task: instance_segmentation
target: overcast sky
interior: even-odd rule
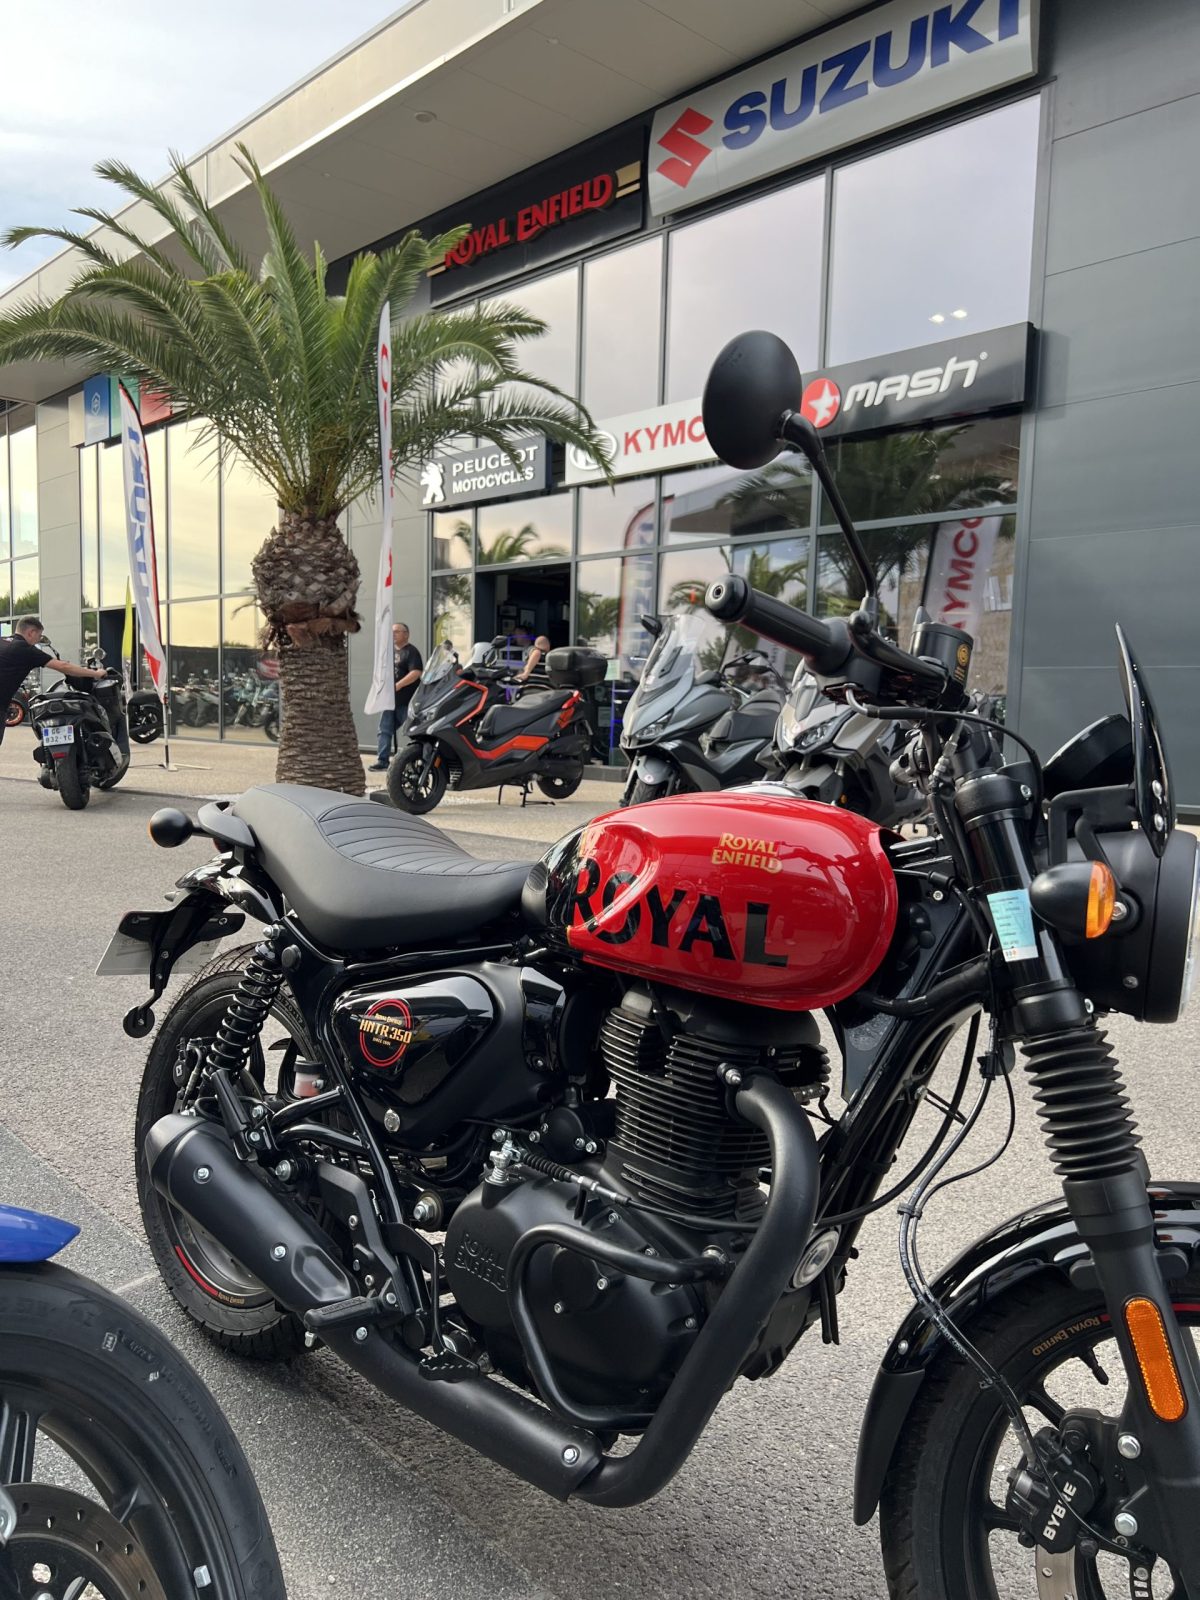
[[[72,225],[71,208],[88,204],[118,209],[122,194],[93,175],[96,160],[119,157],[153,180],[165,176],[172,147],[191,156],[398,9],[403,0],[204,0],[195,6],[166,0],[0,0],[0,232],[16,224]],[[30,271],[56,247],[35,240],[16,251],[0,250],[0,290]]]

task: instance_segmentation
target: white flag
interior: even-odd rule
[[[166,687],[165,654],[161,640],[159,598],[149,470],[144,433],[136,406],[124,385],[119,384],[122,428],[123,472],[128,546],[134,603],[136,608],[142,644],[156,691],[161,699]]]
[[[391,419],[390,396],[391,372],[390,347],[390,303],[385,303],[380,316],[377,351],[377,376],[382,488],[382,521],[376,607],[374,658],[372,682],[364,709],[368,713],[377,713],[395,708],[395,678],[394,674],[392,557],[393,485],[391,466]]]
[[[1002,519],[998,516],[967,517],[939,525],[926,577],[924,603],[935,621],[959,628],[977,640],[982,617],[984,591]]]

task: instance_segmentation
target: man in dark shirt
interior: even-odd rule
[[[391,755],[393,736],[403,727],[409,706],[423,671],[423,662],[420,652],[410,642],[409,627],[400,622],[393,627],[395,695],[395,710],[384,710],[380,716],[376,762],[368,768],[372,771],[383,771],[387,769]]]
[[[107,676],[104,670],[90,668],[61,660],[37,648],[45,632],[39,618],[25,615],[17,621],[13,636],[0,639],[0,708],[6,710],[14,694],[29,673],[38,668],[48,668],[70,676],[98,679]],[[4,735],[4,718],[0,714],[0,743]]]

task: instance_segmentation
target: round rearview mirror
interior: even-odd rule
[[[782,446],[777,434],[781,414],[799,408],[803,384],[799,367],[789,347],[778,336],[760,329],[740,335],[725,345],[712,365],[704,390],[702,409],[707,436],[716,454],[729,465],[742,470],[762,467],[778,454]]]

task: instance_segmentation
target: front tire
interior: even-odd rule
[[[883,1489],[880,1507],[881,1546],[890,1600],[995,1600],[995,1595],[1038,1597],[1034,1551],[1018,1545],[1016,1524],[1005,1510],[1005,1472],[1023,1459],[997,1397],[962,1358],[945,1346],[929,1369],[899,1441]],[[1017,1284],[959,1327],[1007,1381],[1022,1403],[1032,1430],[1058,1423],[1062,1408],[1092,1407],[1111,1417],[1120,1414],[1126,1386],[1101,1295],[1078,1292],[1057,1272],[1047,1271]],[[1088,1560],[1076,1552],[1067,1587],[1082,1600],[1126,1600],[1131,1591],[1129,1563],[1106,1553]],[[1200,1325],[1200,1273],[1171,1285],[1181,1325]],[[1112,1382],[1102,1387],[1088,1362],[1097,1360]]]
[[[444,762],[435,763],[422,782],[421,776],[426,760],[426,754],[422,746],[410,745],[401,749],[390,764],[386,779],[387,792],[394,808],[415,815],[423,815],[434,809],[444,797],[448,784],[448,774]]]
[[[543,795],[553,800],[567,799],[577,791],[584,777],[584,767],[581,761],[577,767],[568,767],[550,774],[541,775],[536,780],[537,787]]]
[[[269,1523],[246,1457],[216,1402],[194,1370],[151,1323],[126,1302],[55,1263],[0,1267],[0,1440],[19,1520],[7,1546],[24,1593],[43,1593],[44,1569],[53,1571],[55,1594],[143,1595],[149,1600],[200,1593],[214,1600],[285,1600],[285,1587]],[[72,1490],[60,1488],[64,1451],[74,1465]],[[197,1591],[196,1575],[207,1567],[209,1580]]]
[[[83,810],[90,800],[90,780],[86,769],[81,762],[79,749],[77,747],[55,764],[54,771],[58,781],[59,793],[68,809]]]

